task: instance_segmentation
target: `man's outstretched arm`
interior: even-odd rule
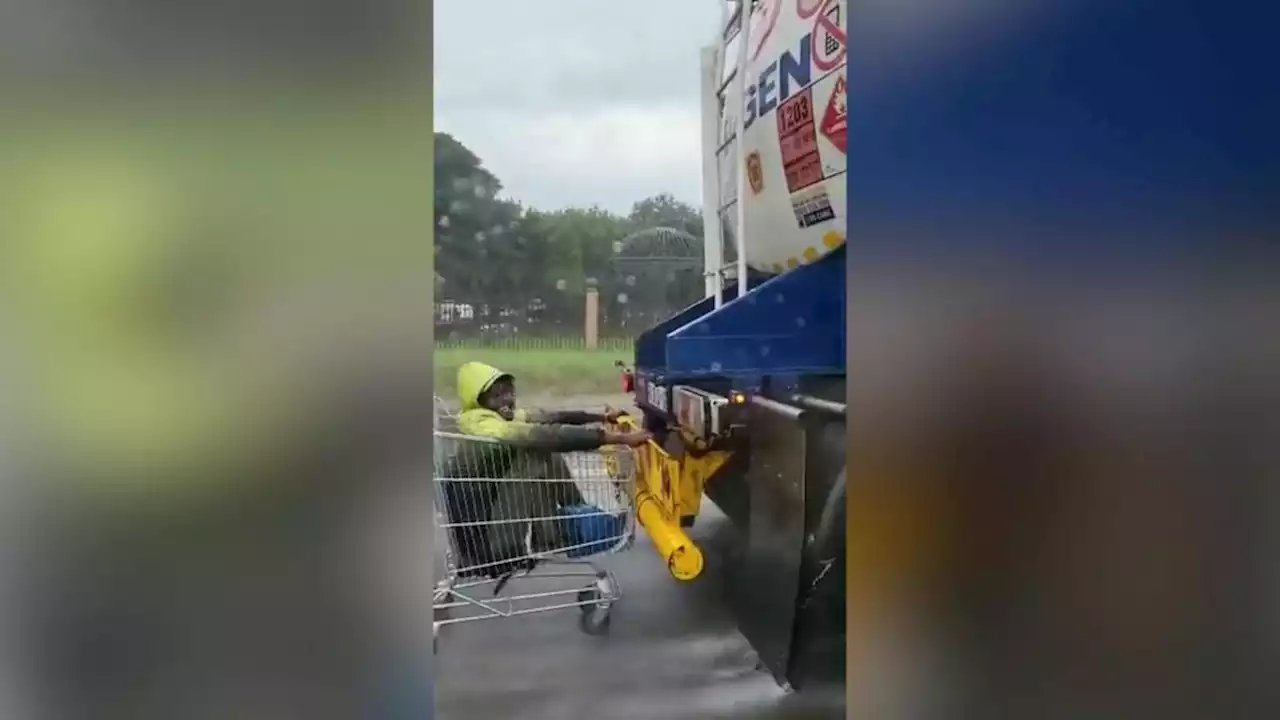
[[[527,420],[533,423],[577,426],[600,423],[616,423],[618,419],[623,413],[609,409],[604,412],[595,412],[576,410],[530,410],[525,412]]]
[[[618,432],[601,428],[585,427],[577,424],[516,421],[505,421],[494,417],[479,419],[476,425],[466,430],[471,434],[492,437],[515,446],[557,452],[591,451],[606,445],[622,444],[634,447],[643,444],[651,435],[645,431]]]

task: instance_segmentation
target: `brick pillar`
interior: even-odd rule
[[[597,349],[598,345],[599,313],[599,294],[597,289],[591,288],[586,291],[585,302],[585,315],[584,332],[585,344],[588,349]]]

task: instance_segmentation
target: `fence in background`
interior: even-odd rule
[[[627,315],[602,302],[598,292],[589,289],[577,302],[563,304],[558,307],[548,307],[540,302],[531,302],[527,308],[512,309],[445,301],[434,303],[436,348],[493,348],[541,350],[577,350],[630,351],[634,345],[635,335],[647,327],[656,318]]]
[[[629,353],[633,351],[635,340],[630,337],[606,337],[598,338],[595,348],[588,348],[585,337],[580,333],[576,335],[520,336],[521,335],[480,337],[454,337],[442,336],[437,328],[435,343],[436,349],[492,349],[544,351],[560,350],[571,351],[594,351],[614,353]]]

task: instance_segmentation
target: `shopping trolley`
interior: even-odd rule
[[[595,559],[629,548],[636,532],[633,499],[635,463],[629,447],[608,447],[589,452],[531,453],[491,439],[456,433],[456,420],[437,403],[433,478],[438,533],[444,534],[444,575],[434,591],[434,628],[437,640],[442,626],[579,607],[579,627],[587,634],[600,635],[608,632],[613,604],[622,597],[614,574],[596,564]]]

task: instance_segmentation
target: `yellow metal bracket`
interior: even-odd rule
[[[681,581],[695,579],[703,569],[702,553],[683,530],[682,519],[695,517],[700,509],[703,491],[707,481],[722,467],[729,457],[729,452],[705,450],[705,443],[679,430],[684,451],[674,456],[653,440],[635,450],[636,470],[633,498],[638,520],[648,535],[673,576]],[[619,424],[631,430],[639,427],[634,419],[625,416],[619,419]]]

